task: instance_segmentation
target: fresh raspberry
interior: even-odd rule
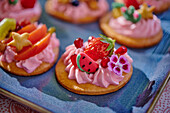
[[[81,48],[83,45],[83,39],[79,38],[77,38],[74,42],[75,47],[77,48]]]
[[[123,55],[124,54],[127,52],[127,48],[124,46],[122,46],[118,48],[115,52],[115,54]]]

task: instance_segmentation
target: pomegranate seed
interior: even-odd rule
[[[101,62],[101,66],[104,68],[108,67],[107,63],[111,60],[107,57],[104,57]]]
[[[71,56],[71,61],[74,66],[77,67],[76,59],[77,55],[75,54]]]
[[[124,46],[122,46],[118,48],[115,52],[115,54],[123,55],[124,54],[127,52],[127,48]]]
[[[77,48],[81,48],[83,45],[83,39],[79,38],[77,38],[74,42],[75,47]]]

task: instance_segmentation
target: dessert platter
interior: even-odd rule
[[[153,111],[152,110],[159,95],[158,91],[162,90],[169,79],[170,59],[169,49],[170,41],[170,24],[166,14],[170,14],[169,10],[162,14],[156,15],[159,20],[160,18],[162,36],[158,43],[145,48],[130,48],[111,37],[104,34],[99,25],[99,21],[96,20],[90,23],[77,24],[60,19],[57,18],[45,11],[47,0],[39,0],[42,9],[42,13],[38,21],[36,21],[29,23],[26,21],[18,22],[14,19],[7,19],[3,20],[3,23],[8,23],[8,25],[0,24],[0,36],[2,33],[4,37],[0,37],[2,47],[0,47],[0,93],[32,108],[40,112],[69,112],[73,113],[78,112],[86,112],[91,113],[95,112],[108,113],[120,112],[124,113]],[[107,0],[108,4],[109,10],[106,14],[111,11],[112,4],[113,0]],[[18,47],[17,40],[25,42]],[[1,26],[5,26],[6,30]]]

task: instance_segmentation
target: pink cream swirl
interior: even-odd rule
[[[89,83],[102,87],[108,87],[110,84],[115,85],[119,85],[119,82],[123,80],[124,76],[120,75],[121,76],[116,75],[113,71],[111,71],[107,68],[103,68],[100,64],[101,60],[96,61],[99,65],[99,69],[93,74],[88,74],[85,72],[80,71],[78,68],[73,65],[70,59],[70,58],[73,54],[77,54],[83,51],[84,47],[80,48],[77,49],[74,45],[69,45],[71,46],[66,47],[66,51],[62,56],[62,60],[63,58],[64,63],[66,66],[65,71],[69,73],[68,76],[69,79],[74,79],[76,80],[78,84]],[[125,56],[128,60],[130,63],[130,65],[133,61],[130,57],[129,55],[125,54]]]
[[[86,3],[84,2],[80,2],[79,6],[74,6],[70,4],[64,4],[60,3],[56,0],[52,0],[53,3],[51,7],[55,10],[53,11],[58,11],[63,13],[67,16],[74,19],[72,20],[76,20],[75,21],[81,18],[88,17],[86,16],[98,17],[102,16],[108,9],[109,6],[108,5],[106,1],[107,0],[100,0],[98,1],[98,5],[99,9],[95,10],[90,9]]]
[[[149,20],[141,19],[140,21],[136,23],[132,23],[132,22],[127,20],[122,16],[118,18],[117,19],[111,18],[109,22],[109,26],[114,29],[114,31],[122,35],[123,35],[135,38],[145,38],[153,36],[157,34],[161,29],[161,23],[159,19],[155,16],[153,16],[153,19],[147,19]]]
[[[28,73],[30,73],[34,71],[37,67],[39,67],[42,62],[52,63],[54,61],[55,53],[54,54],[53,50],[55,47],[59,47],[60,44],[58,38],[57,40],[56,35],[54,32],[51,37],[49,45],[41,52],[38,54],[25,60],[15,61],[14,56],[18,53],[16,53],[12,50],[10,46],[7,46],[6,50],[5,50],[4,54],[0,55],[0,61],[4,61],[5,62],[10,63],[14,61],[16,62],[16,66],[23,69]]]
[[[26,9],[22,7],[21,2],[22,1],[18,0],[17,4],[13,5],[10,5],[8,2],[8,0],[0,0],[0,20],[1,20],[5,18],[14,18],[18,21],[26,20],[30,21],[31,19],[35,17],[40,16],[41,12],[41,7],[39,3],[38,4],[38,0],[35,4],[33,8],[26,8]]]

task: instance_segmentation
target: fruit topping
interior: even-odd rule
[[[36,29],[36,28],[35,24],[30,24],[22,28],[18,31],[16,32],[20,34],[26,33],[30,33]],[[6,44],[12,41],[13,39],[10,35],[10,38],[3,40],[5,44]]]
[[[115,52],[115,54],[123,55],[124,54],[127,52],[127,48],[124,46],[122,46],[118,48]]]
[[[130,64],[126,58],[127,57],[122,56],[118,57],[117,55],[112,55],[109,62],[108,63],[108,68],[111,72],[112,71],[117,75],[121,76],[122,74],[122,72],[129,73],[130,71]]]
[[[79,38],[77,38],[74,42],[75,47],[77,48],[81,48],[83,45],[83,39]]]
[[[108,67],[107,63],[111,60],[107,57],[104,57],[101,62],[101,66],[104,68]]]
[[[34,24],[31,24],[27,25],[23,27],[19,30],[16,32],[20,34],[25,33],[30,33],[36,29],[36,25]]]
[[[139,4],[137,0],[124,0],[124,2],[127,7],[131,6],[131,5],[135,7],[135,9],[139,9],[140,4]]]
[[[22,7],[27,8],[33,8],[35,3],[36,3],[36,0],[20,0],[21,2]]]
[[[125,19],[134,23],[136,23],[141,20],[141,14],[136,11],[134,7],[135,6],[129,6],[128,10],[126,7],[122,7],[121,9],[124,17],[125,17]]]
[[[17,33],[13,32],[12,31],[12,35],[13,41],[12,41],[6,45],[11,45],[16,47],[17,51],[23,50],[22,49],[23,47],[28,46],[33,44],[28,40],[29,34],[28,33],[24,33],[21,35]]]
[[[47,32],[47,28],[45,24],[41,26],[32,32],[30,34],[28,40],[32,42],[31,43],[34,45],[26,47],[21,50],[15,57],[16,60],[24,60],[29,58],[38,54],[45,49],[48,45],[50,41],[51,35],[54,31],[55,33],[55,28],[53,28],[49,29],[48,34]]]
[[[29,40],[33,43],[31,44],[34,44],[43,38],[47,33],[47,28],[45,24],[40,27],[34,30],[34,31],[30,33],[28,40]]]
[[[74,6],[78,6],[79,5],[79,1],[77,0],[71,0],[71,4]]]
[[[142,18],[147,19],[152,19],[153,18],[153,14],[152,13],[155,8],[154,6],[148,7],[148,6],[145,2],[138,11],[142,16]]]
[[[71,56],[71,61],[74,66],[77,67],[77,65],[76,61],[77,55],[75,54]]]
[[[50,41],[51,34],[49,33],[39,41],[37,42],[33,45],[25,49],[20,51],[15,57],[16,60],[24,60],[36,55],[37,54],[44,50],[48,45]]]
[[[99,66],[97,63],[86,54],[82,52],[81,53],[77,55],[77,60],[76,60],[78,68],[82,71],[88,73],[94,73],[98,70]]]
[[[8,34],[9,36],[9,31],[11,31],[15,30],[16,26],[16,20],[14,19],[7,18],[3,19],[0,23],[0,40],[4,40],[5,39]]]
[[[102,37],[96,38],[95,38],[89,41],[87,46],[84,51],[86,54],[94,60],[97,61],[98,59],[102,59],[102,58],[112,54],[113,53],[114,45],[115,40],[113,40],[103,35],[99,35]]]
[[[113,4],[112,2],[112,6],[113,10],[112,8],[112,14],[114,18],[118,18],[118,17],[122,16],[121,7],[124,7],[124,5],[125,4],[121,3],[114,2]]]
[[[19,0],[8,0],[9,4],[15,5],[18,1]]]

